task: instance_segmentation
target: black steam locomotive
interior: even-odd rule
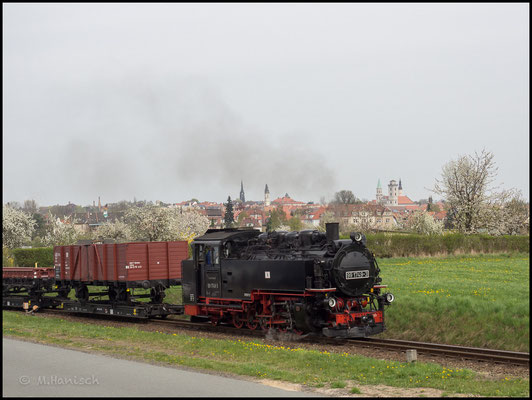
[[[330,337],[365,337],[385,331],[384,307],[392,302],[395,297],[390,293],[382,293],[380,271],[373,255],[366,247],[366,237],[360,233],[351,233],[351,239],[339,240],[337,224],[328,224],[326,233],[310,230],[298,232],[280,232],[262,233],[256,230],[228,229],[210,230],[193,241],[193,258],[182,262],[182,278],[184,313],[196,318],[208,318],[212,323],[229,322],[239,329],[246,325],[249,329],[275,329],[299,333],[317,332]]]

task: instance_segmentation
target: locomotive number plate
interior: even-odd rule
[[[369,270],[362,270],[358,271],[346,271],[346,278],[347,280],[354,279],[362,279],[369,278]]]

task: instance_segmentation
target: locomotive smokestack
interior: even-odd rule
[[[326,235],[327,241],[339,240],[339,223],[326,223]]]

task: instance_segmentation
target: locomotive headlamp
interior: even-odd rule
[[[386,302],[391,303],[393,302],[395,298],[393,294],[391,293],[387,293],[385,296],[385,298]]]
[[[330,308],[334,308],[336,305],[336,299],[335,299],[331,297],[330,299],[329,297],[328,304]]]

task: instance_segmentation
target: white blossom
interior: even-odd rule
[[[127,211],[124,219],[129,228],[132,238],[136,240],[161,241],[180,240],[185,240],[190,241],[195,237],[202,234],[208,229],[209,221],[207,217],[194,211],[184,211],[174,208],[166,208],[154,206],[147,206],[131,208]]]
[[[132,237],[129,226],[123,222],[118,220],[114,222],[106,222],[98,227],[92,234],[92,238],[96,240],[112,239],[118,242],[125,242],[130,241]]]
[[[421,212],[417,211],[411,215],[406,223],[406,229],[419,234],[425,234],[429,235],[440,234],[443,232],[443,223],[434,219],[430,214],[424,211]]]
[[[11,249],[19,247],[30,241],[36,225],[31,215],[20,210],[4,205],[3,208],[3,246]]]
[[[204,234],[210,225],[209,219],[205,216],[194,211],[181,212],[176,209],[172,210],[173,216],[170,228],[171,234],[169,240],[186,240],[189,242],[193,240],[197,236]]]
[[[486,232],[492,234],[514,233],[528,229],[528,207],[523,203],[514,189],[500,191],[491,185],[494,181],[497,169],[494,160],[494,155],[490,152],[483,151],[473,156],[462,156],[457,159],[446,164],[442,169],[441,180],[437,180],[434,188],[434,192],[444,196],[447,203],[449,220],[453,227],[464,233],[471,233]]]
[[[74,244],[79,239],[79,235],[72,223],[61,221],[61,219],[50,214],[49,220],[51,220],[46,227],[46,231],[45,236],[43,239],[43,243],[47,246],[51,246],[68,245]]]

